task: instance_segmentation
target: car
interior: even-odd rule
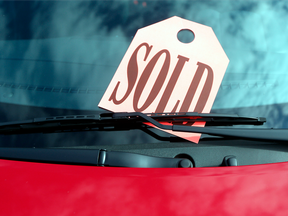
[[[288,176],[287,116],[288,104],[286,93],[287,85],[288,29],[286,24],[288,1],[224,0],[189,0],[171,1],[124,0],[92,1],[0,1],[0,91],[0,193],[0,214],[4,216],[17,215],[148,215],[287,215],[288,184],[286,180]],[[196,110],[152,113],[146,109],[133,111],[131,107],[119,112],[98,106],[116,72],[124,60],[140,29],[163,22],[175,16],[201,25],[210,26],[230,61],[218,91],[209,113]],[[175,132],[202,134],[198,144]],[[180,42],[189,43],[189,34],[177,35]],[[147,94],[136,99],[142,103],[148,98]],[[196,123],[205,123],[205,127],[190,127]],[[190,44],[195,43],[197,36],[195,31],[195,37]]]

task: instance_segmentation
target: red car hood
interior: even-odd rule
[[[233,215],[287,215],[288,209],[288,163],[283,163],[247,166],[207,168],[125,168],[61,165],[4,160],[0,160],[0,186],[1,196],[0,207],[1,215],[33,216],[70,215],[126,215]]]

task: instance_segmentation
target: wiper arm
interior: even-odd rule
[[[0,158],[5,159],[19,160],[24,161],[36,162],[53,163],[62,164],[85,165],[100,166],[123,167],[148,168],[186,168],[193,167],[193,163],[189,160],[184,158],[166,158],[150,156],[126,152],[109,151],[102,149],[58,149],[41,149],[19,148],[0,148]]]
[[[138,116],[148,121],[155,126],[162,129],[182,132],[201,133],[210,135],[226,137],[231,137],[240,138],[248,140],[253,140],[274,141],[288,141],[288,129],[257,129],[251,128],[247,129],[235,128],[216,128],[187,126],[181,125],[164,125],[158,122],[152,118],[142,113],[130,113],[129,117]],[[112,115],[116,117],[125,116],[125,113],[116,113]],[[259,118],[258,121],[266,121],[265,118]]]

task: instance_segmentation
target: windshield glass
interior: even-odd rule
[[[266,117],[267,121],[264,127],[288,128],[288,107],[287,86],[288,78],[286,74],[288,66],[288,1],[260,0],[262,1],[250,0],[241,1],[235,0],[177,0],[158,1],[136,0],[108,1],[0,1],[0,116],[1,122],[29,119],[38,117],[64,115],[96,114],[106,112],[97,106],[138,29],[171,17],[176,16],[212,27],[218,39],[230,61],[211,111],[211,113],[237,114],[243,116]],[[75,146],[80,144],[77,140],[85,139],[85,145],[110,144],[130,144],[150,142],[156,142],[155,139],[140,131],[135,131],[131,133],[124,131],[115,131],[111,132],[90,132],[70,134],[19,135],[2,136],[1,146]]]

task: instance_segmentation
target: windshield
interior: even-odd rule
[[[288,1],[263,0],[259,1],[251,0],[240,1],[236,0],[185,0],[172,1],[122,0],[107,1],[0,1],[0,122],[28,119],[47,116],[98,114],[106,111],[98,107],[99,102],[138,29],[155,23],[171,17],[176,16],[212,27],[218,39],[230,61],[211,111],[213,113],[237,114],[241,116],[249,116],[266,117],[267,122],[263,127],[288,128],[288,107],[287,86],[288,78],[286,74],[288,67]],[[140,131],[134,131],[93,132],[61,134],[44,134],[1,136],[1,146],[44,147],[63,146],[129,144],[157,142],[154,138]],[[84,139],[84,143],[79,144],[79,140]]]

